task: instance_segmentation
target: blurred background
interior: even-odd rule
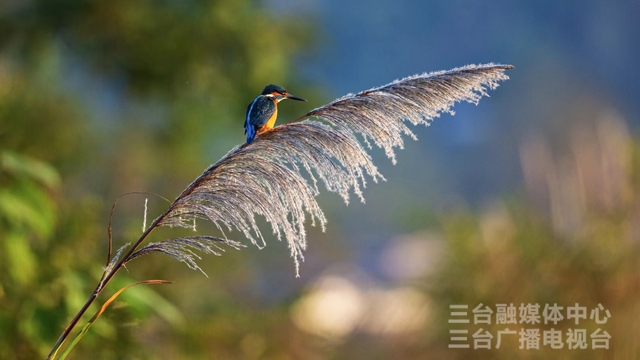
[[[220,257],[205,256],[200,263],[208,278],[165,256],[153,255],[132,262],[103,293],[103,301],[120,287],[141,279],[174,279],[174,285],[134,288],[122,294],[73,351],[71,358],[128,359],[448,359],[487,358],[637,359],[640,355],[640,145],[639,1],[431,1],[245,0],[180,1],[6,0],[0,2],[0,359],[44,358],[67,323],[92,292],[101,274],[107,250],[107,225],[112,202],[126,191],[150,191],[172,199],[208,166],[245,139],[242,126],[247,104],[269,83],[279,84],[310,102],[287,102],[280,107],[280,124],[348,92],[356,92],[413,74],[487,62],[514,64],[510,79],[477,105],[457,104],[455,116],[443,115],[431,127],[414,129],[421,141],[408,140],[394,167],[378,148],[371,153],[387,181],[365,188],[366,205],[354,201],[346,206],[336,194],[322,193],[318,199],[329,221],[326,233],[309,227],[309,246],[298,279],[286,245],[269,236],[267,248],[230,249]],[[593,350],[590,337],[587,350],[555,350],[540,343],[540,350],[519,350],[518,336],[503,339],[500,349],[495,349],[497,334],[506,325],[449,325],[451,304],[467,304],[470,311],[481,303],[496,311],[496,304],[556,304],[566,307],[577,303],[591,310],[601,303],[612,315],[605,325],[588,319],[577,325],[565,320],[556,326],[539,324],[540,330],[559,329],[586,328],[588,336],[599,327],[611,335],[609,350]],[[113,223],[115,247],[136,239],[141,233],[145,196],[131,196],[121,199]],[[482,327],[494,336],[492,350],[474,350],[471,335]],[[468,330],[470,349],[449,349],[451,328]],[[163,200],[149,196],[149,217],[154,218],[168,206]],[[152,238],[155,242],[184,230],[159,229]],[[200,232],[215,233],[203,222]],[[508,325],[513,330],[532,326]],[[229,237],[245,240],[235,231]]]

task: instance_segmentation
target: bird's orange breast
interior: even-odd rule
[[[276,108],[274,112],[268,120],[266,124],[260,129],[256,132],[259,134],[263,132],[267,131],[273,128],[275,124],[277,117],[278,112],[277,105],[276,103]]]

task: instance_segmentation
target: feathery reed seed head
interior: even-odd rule
[[[237,229],[254,244],[260,247],[265,245],[264,237],[256,222],[256,215],[265,217],[278,239],[286,237],[298,273],[302,252],[306,247],[305,223],[309,217],[312,226],[318,225],[324,230],[327,221],[314,196],[319,195],[318,178],[329,192],[337,192],[347,204],[352,190],[363,202],[362,188],[366,185],[365,173],[375,181],[383,178],[355,135],[360,133],[369,149],[372,143],[383,149],[392,162],[396,162],[394,148],[403,148],[403,134],[417,139],[406,124],[426,125],[443,111],[453,114],[452,107],[458,101],[477,103],[487,90],[497,88],[498,82],[509,79],[503,71],[514,67],[509,65],[484,64],[467,66],[450,70],[412,76],[356,94],[350,94],[311,111],[295,121],[275,128],[260,135],[254,142],[236,147],[205,171],[179,195],[157,225],[193,228],[195,219],[209,219],[224,235],[224,239],[203,236],[168,240],[148,245],[133,254],[132,258],[154,252],[164,253],[186,263],[190,268],[201,270],[194,261],[199,258],[192,250],[213,253],[219,242],[236,247],[241,245],[226,238],[225,230]],[[308,173],[310,182],[304,179],[303,173]]]

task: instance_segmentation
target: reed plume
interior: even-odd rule
[[[279,240],[286,237],[298,273],[306,243],[305,224],[309,221],[312,226],[320,226],[324,231],[327,220],[315,199],[319,192],[319,181],[329,191],[338,193],[347,204],[352,193],[364,202],[362,191],[369,176],[375,182],[385,179],[378,171],[365,148],[381,147],[395,165],[395,148],[403,148],[403,135],[416,139],[408,125],[427,125],[443,111],[453,114],[452,107],[458,101],[476,103],[500,82],[509,79],[504,73],[511,65],[486,64],[467,66],[450,70],[415,75],[355,94],[350,94],[309,112],[298,119],[259,135],[253,143],[237,146],[207,169],[180,194],[163,214],[156,218],[129,250],[121,256],[122,248],[112,260],[110,251],[104,274],[96,290],[65,331],[54,348],[56,350],[87,309],[118,270],[131,260],[152,253],[163,253],[187,264],[190,268],[202,271],[195,261],[200,258],[195,251],[218,254],[220,243],[237,248],[244,245],[228,238],[225,231],[237,230],[259,248],[265,245],[264,237],[256,221],[256,215],[264,217]],[[185,237],[155,242],[139,248],[151,231],[160,226],[194,228],[198,218],[210,221],[222,232],[222,237],[202,236]]]
[[[264,238],[255,220],[256,215],[262,216],[271,224],[273,232],[279,240],[284,235],[288,242],[298,275],[302,252],[306,246],[305,220],[308,214],[312,226],[319,224],[324,231],[326,219],[315,199],[319,192],[317,178],[321,180],[327,190],[337,193],[348,203],[351,190],[364,202],[361,190],[366,184],[366,174],[374,180],[384,179],[357,138],[358,133],[370,149],[372,142],[383,149],[395,165],[394,147],[403,148],[403,134],[417,140],[407,125],[427,124],[442,112],[453,113],[452,106],[459,101],[477,103],[487,90],[496,88],[499,81],[508,79],[504,72],[510,65],[485,64],[467,66],[450,70],[412,76],[375,88],[355,94],[350,94],[309,112],[295,121],[278,127],[258,137],[256,141],[235,148],[210,167],[179,195],[157,226],[193,227],[195,219],[209,219],[222,231],[235,228],[255,245],[264,246]],[[154,250],[163,252],[178,245],[175,241],[153,244]],[[305,181],[304,173],[308,174],[312,182]]]

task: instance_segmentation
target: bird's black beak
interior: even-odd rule
[[[289,93],[286,93],[285,96],[288,100],[289,99],[300,101],[306,101],[306,100],[300,97],[298,97]]]

